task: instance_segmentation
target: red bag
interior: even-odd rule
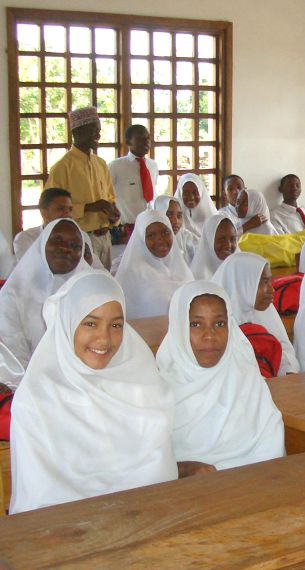
[[[11,405],[13,397],[13,393],[11,391],[9,392],[1,393],[0,396],[0,440],[9,441],[10,437],[10,433]]]
[[[277,376],[282,357],[282,347],[280,342],[261,325],[250,323],[246,323],[239,326],[251,344],[255,353],[256,359],[260,369],[261,374],[266,378],[271,378]]]
[[[303,274],[297,273],[299,274],[295,274],[279,277],[274,277],[272,280],[272,285],[275,291],[273,303],[278,312],[280,316],[286,316],[296,314],[298,310],[299,306],[300,289],[302,282],[303,278]]]

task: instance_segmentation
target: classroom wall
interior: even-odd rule
[[[284,173],[293,172],[299,174],[305,189],[305,116],[304,112],[305,92],[305,0],[206,0],[174,0],[170,3],[159,0],[152,2],[140,0],[87,0],[85,4],[80,0],[54,0],[50,3],[37,0],[14,0],[13,7],[97,11],[152,16],[225,20],[233,22],[233,148],[232,171],[241,175],[249,188],[255,188],[263,191],[272,206],[277,202],[277,181]],[[1,204],[0,213],[0,227],[8,239],[11,235],[11,214],[8,135],[8,100],[6,42],[6,21],[5,8],[8,4],[7,0],[0,0],[0,96],[2,103],[0,138]],[[302,199],[305,205],[305,191]]]

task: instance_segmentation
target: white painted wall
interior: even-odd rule
[[[241,175],[249,187],[263,190],[271,205],[275,204],[278,198],[276,189],[279,178],[290,171],[299,175],[305,187],[305,0],[216,0],[172,0],[172,2],[139,0],[88,0],[84,4],[83,0],[54,0],[50,3],[37,0],[14,0],[13,7],[98,11],[153,16],[224,20],[233,22],[233,62],[233,152],[232,171]],[[0,228],[9,239],[11,233],[11,213],[8,138],[8,98],[6,44],[6,23],[5,8],[8,0],[0,0],[0,99],[2,103],[0,138],[1,205],[0,212]]]

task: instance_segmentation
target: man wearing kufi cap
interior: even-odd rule
[[[119,213],[115,205],[115,195],[109,171],[105,161],[92,152],[97,150],[100,136],[100,121],[95,107],[89,107],[69,112],[69,119],[74,143],[69,151],[51,169],[45,188],[54,187],[66,188],[71,194],[73,205],[73,216],[83,230],[90,235],[94,251],[98,256],[106,268],[110,269],[111,263],[111,242],[109,230],[109,226],[119,220]]]

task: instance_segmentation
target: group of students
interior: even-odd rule
[[[115,276],[105,270],[92,268],[92,257],[85,259],[85,236],[75,221],[69,217],[49,221],[20,260],[0,292],[0,334],[3,344],[0,348],[0,365],[12,372],[11,387],[16,390],[12,405],[11,444],[13,487],[10,512],[14,513],[92,496],[284,456],[284,432],[281,414],[274,405],[251,346],[238,325],[249,322],[263,325],[280,342],[282,352],[278,374],[287,374],[299,371],[299,363],[280,318],[272,304],[273,293],[269,263],[257,254],[239,252],[237,238],[244,231],[274,232],[258,193],[245,189],[241,178],[234,175],[224,180],[229,205],[217,212],[200,178],[191,173],[180,177],[175,195],[157,197],[153,208],[139,214]],[[169,314],[169,328],[155,359],[145,343],[125,320]]]

